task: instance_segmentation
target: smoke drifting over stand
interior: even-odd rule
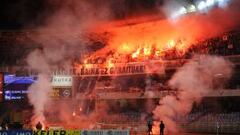
[[[90,1],[86,0],[80,1],[73,1],[65,0],[61,1],[55,0],[48,3],[57,6],[57,10],[44,20],[44,25],[36,28],[38,33],[31,38],[42,46],[41,50],[37,50],[31,53],[27,59],[29,67],[38,71],[39,75],[37,82],[30,87],[29,99],[35,110],[35,115],[39,121],[44,121],[44,117],[43,112],[45,111],[44,106],[48,103],[49,99],[47,93],[51,91],[51,83],[49,78],[52,70],[57,68],[68,69],[72,67],[71,59],[79,56],[84,52],[89,52],[88,39],[83,36],[89,32],[97,32],[104,33],[105,31],[114,35],[108,41],[103,49],[97,51],[93,56],[99,52],[108,53],[104,50],[113,50],[117,53],[124,53],[129,52],[123,49],[126,44],[132,54],[139,46],[144,47],[154,45],[161,50],[165,48],[172,39],[184,38],[187,45],[183,47],[183,51],[199,39],[203,40],[208,38],[213,37],[228,31],[238,26],[240,21],[239,2],[234,2],[227,7],[219,9],[213,9],[204,14],[199,13],[191,14],[188,16],[184,16],[173,22],[171,19],[166,19],[141,23],[134,25],[125,25],[121,28],[110,24],[115,23],[112,5],[117,2],[105,0],[101,1]],[[177,112],[182,115],[186,114],[191,110],[191,106],[194,101],[200,101],[204,95],[212,91],[210,82],[214,79],[214,74],[223,74],[227,79],[231,74],[231,64],[221,58],[213,56],[205,56],[196,62],[194,58],[177,72],[173,77],[169,83],[174,88],[179,89],[178,97],[168,96],[160,100],[161,105],[154,110],[155,118],[166,121],[167,126],[177,130],[174,122],[172,119]],[[170,16],[168,12],[174,9],[167,4],[159,7],[161,11],[167,11],[165,16]],[[124,0],[117,3],[121,6],[120,11],[126,9],[124,5]],[[151,65],[155,71],[159,71],[157,66]],[[70,113],[60,113],[66,116]],[[91,115],[94,120],[96,115]],[[70,121],[68,117],[66,121]],[[160,70],[163,71],[162,66]]]
[[[52,89],[50,84],[50,80],[49,76],[43,74],[39,74],[38,77],[38,82],[30,86],[29,91],[28,97],[30,102],[34,107],[34,116],[32,118],[32,124],[34,125],[38,122],[44,123],[46,120],[44,115],[45,107],[49,100],[49,93],[51,90]]]
[[[194,102],[200,102],[203,97],[215,90],[213,87],[213,82],[217,79],[217,75],[222,75],[225,79],[220,83],[224,84],[231,76],[232,72],[232,64],[228,61],[220,57],[214,56],[210,56],[206,55],[202,56],[201,55],[194,58],[179,69],[177,71],[169,81],[169,85],[174,89],[178,89],[177,95],[173,96],[167,96],[161,99],[159,102],[160,105],[153,111],[156,119],[165,121],[169,131],[175,132],[179,131],[174,120],[177,116],[184,116],[188,114],[191,110]]]
[[[50,65],[48,65],[46,58],[39,50],[37,50],[33,52],[28,56],[27,61],[30,68],[33,69],[39,73],[38,77],[37,82],[33,84],[29,87],[29,91],[28,96],[30,104],[32,104],[34,108],[34,114],[32,118],[32,124],[34,125],[38,122],[44,123],[45,121],[44,110],[45,112],[45,107],[49,100],[49,92],[51,91],[50,74]]]
[[[85,31],[92,26],[110,19],[109,3],[106,1],[101,1],[102,5],[97,1],[90,1],[86,0],[80,1],[74,1],[64,0],[62,1],[56,0],[52,1],[47,1],[48,5],[52,8],[54,7],[54,12],[53,13],[48,10],[43,12],[45,16],[45,20],[42,21],[44,25],[36,26],[36,34],[31,37],[33,41],[41,45],[41,48],[30,53],[27,58],[27,62],[30,68],[38,72],[38,79],[29,89],[30,91],[28,95],[30,103],[34,106],[34,115],[32,119],[32,124],[35,125],[39,121],[45,123],[45,118],[44,113],[48,111],[47,105],[51,103],[49,96],[49,94],[52,90],[51,83],[51,76],[52,71],[57,69],[66,70],[72,68],[72,61],[70,61],[76,57],[79,57],[82,53],[88,51],[88,46],[89,39],[84,39],[84,34],[89,33]],[[59,108],[60,116],[55,116],[65,122],[72,121],[72,125],[74,122],[67,116],[72,116],[72,111],[67,111],[60,109],[60,103]],[[64,105],[67,109],[70,106]],[[80,120],[87,120],[84,117]],[[34,27],[32,25],[25,27]],[[73,110],[72,108],[68,110]]]

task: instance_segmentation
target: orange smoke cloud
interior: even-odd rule
[[[166,19],[162,19],[157,16],[150,16],[139,18],[135,18],[122,21],[110,22],[106,24],[96,26],[94,30],[95,32],[106,33],[111,33],[111,36],[105,48],[98,51],[93,54],[94,56],[105,55],[110,51],[120,54],[127,54],[132,56],[132,58],[136,58],[141,55],[141,52],[144,56],[148,56],[151,54],[158,56],[164,54],[166,50],[176,49],[180,55],[183,55],[187,50],[190,47],[195,43],[201,40],[207,39],[224,33],[230,30],[238,25],[240,21],[240,15],[238,11],[236,6],[232,5],[225,9],[219,8],[215,8],[207,13],[192,13],[187,15],[180,18],[174,22],[171,20]]]

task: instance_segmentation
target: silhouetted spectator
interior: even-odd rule
[[[160,135],[164,135],[164,130],[165,126],[163,122],[164,121],[161,121],[160,126]]]
[[[148,131],[149,135],[152,133],[152,126],[153,124],[152,119],[149,119],[148,122]]]
[[[42,125],[39,121],[36,126],[37,131],[38,130],[42,130]]]
[[[5,120],[3,120],[1,124],[2,131],[3,130],[7,130],[7,124]]]

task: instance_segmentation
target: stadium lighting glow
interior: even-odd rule
[[[205,1],[202,1],[198,3],[197,8],[200,10],[204,10],[207,6]]]
[[[186,8],[185,7],[181,7],[181,8],[172,14],[171,17],[172,19],[176,19],[181,16],[187,13],[188,13]]]
[[[215,4],[215,0],[207,0],[206,2],[206,6],[211,7]]]
[[[198,1],[195,5],[191,4],[192,5],[188,5],[185,7],[183,6],[178,9],[180,10],[177,10],[173,13],[171,15],[171,19],[176,19],[188,13],[197,12],[197,11],[202,12],[206,12],[211,9],[214,5],[220,5],[218,6],[223,7],[227,6],[227,5],[230,0],[200,0],[202,1]]]
[[[229,1],[230,0],[217,0],[219,6],[222,7],[226,7],[226,6]]]
[[[196,7],[194,5],[190,5],[188,8],[188,12],[195,12],[196,11]]]
[[[181,7],[179,11],[179,14],[183,15],[181,14],[186,14],[187,13],[187,9],[185,7]]]

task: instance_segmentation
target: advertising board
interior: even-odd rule
[[[72,96],[72,88],[70,87],[61,87],[63,88],[57,87],[57,88],[53,88],[51,92],[50,93],[50,97],[54,99],[71,98]]]
[[[55,87],[71,87],[72,85],[72,77],[70,76],[58,75],[54,75],[52,78],[52,86]]]
[[[8,101],[13,100],[20,100],[27,99],[27,95],[29,86],[35,82],[36,81],[34,77],[30,76],[24,76],[8,75],[4,75],[3,84],[4,84],[3,93],[3,99]]]

